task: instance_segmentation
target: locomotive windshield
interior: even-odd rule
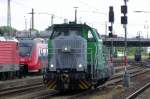
[[[28,43],[20,43],[19,46],[19,52],[20,56],[29,56],[31,54],[32,50],[32,44]]]
[[[81,37],[82,33],[81,32],[81,28],[77,27],[57,27],[55,28],[54,28],[51,38],[54,38],[59,36],[63,36],[76,35],[80,35]]]

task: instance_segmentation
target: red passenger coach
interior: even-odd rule
[[[13,78],[20,75],[18,75],[19,73],[19,59],[18,46],[18,42],[10,41],[0,41],[0,80],[12,79]]]
[[[40,52],[40,50],[48,48],[47,47],[47,42],[46,44],[45,40],[38,38],[37,39],[31,40],[21,40],[19,45],[20,59],[20,64],[24,75],[26,75],[28,73],[37,73],[41,71],[43,65],[42,62],[42,58]]]

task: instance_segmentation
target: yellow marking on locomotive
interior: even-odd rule
[[[79,86],[81,89],[85,89],[84,88],[80,83]]]
[[[56,88],[56,84],[54,84],[54,86],[50,89],[55,89]]]
[[[54,89],[54,88],[56,85],[56,81],[52,81],[48,83],[48,88],[50,89]]]
[[[52,82],[52,80],[49,80],[47,84],[48,87]]]
[[[49,88],[53,89],[53,87],[56,83],[56,81],[53,81],[49,87]]]
[[[47,85],[48,89],[50,87],[48,86],[52,86],[50,85],[54,82],[53,81],[49,81]]]
[[[82,86],[81,89],[88,89],[90,86],[87,85],[84,81],[80,81],[79,87],[80,86]]]
[[[84,84],[85,82],[87,86],[88,84],[88,87],[91,87],[91,83],[87,82],[89,81],[83,80]]]
[[[86,89],[88,89],[88,87],[82,80],[81,83],[85,88]]]

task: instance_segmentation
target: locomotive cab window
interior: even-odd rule
[[[88,41],[96,42],[95,41],[95,39],[93,35],[91,30],[89,30],[88,33]]]
[[[56,28],[54,29],[52,34],[51,39],[53,39],[60,36],[65,36],[76,35],[80,36],[79,35],[81,36],[82,35],[81,30],[80,28],[70,28],[64,27],[66,28],[62,27],[64,28]]]
[[[20,43],[19,46],[19,54],[22,56],[30,56],[32,51],[33,44],[25,43]]]

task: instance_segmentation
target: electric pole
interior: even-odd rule
[[[32,7],[32,13],[31,11],[32,19],[32,26],[31,28],[33,31],[34,27],[34,9]]]
[[[31,13],[27,13],[30,14],[31,14],[31,30],[34,30],[34,15],[35,13],[33,7]]]
[[[54,18],[54,14],[51,14],[51,27],[53,24]]]
[[[74,7],[75,9],[75,23],[77,23],[77,8],[79,7]]]
[[[7,11],[7,26],[10,27],[11,27],[11,9],[10,4],[10,0],[8,0]]]
[[[7,3],[7,28],[8,26],[11,30],[11,9],[10,0],[8,0]],[[11,31],[10,29],[8,35],[11,36]]]
[[[148,39],[148,33],[149,35],[148,31],[149,27],[147,19],[145,22],[146,24],[144,26],[145,31],[146,29],[147,34],[146,38]]]
[[[25,27],[25,31],[27,31],[27,20],[25,16],[24,17]]]
[[[107,21],[105,21],[105,38],[106,40],[107,30]]]
[[[33,7],[32,10],[30,13],[27,14],[31,14],[31,18],[30,23],[31,21],[30,26],[30,31],[29,38],[31,35],[31,33],[34,29],[34,15],[35,13]]]

